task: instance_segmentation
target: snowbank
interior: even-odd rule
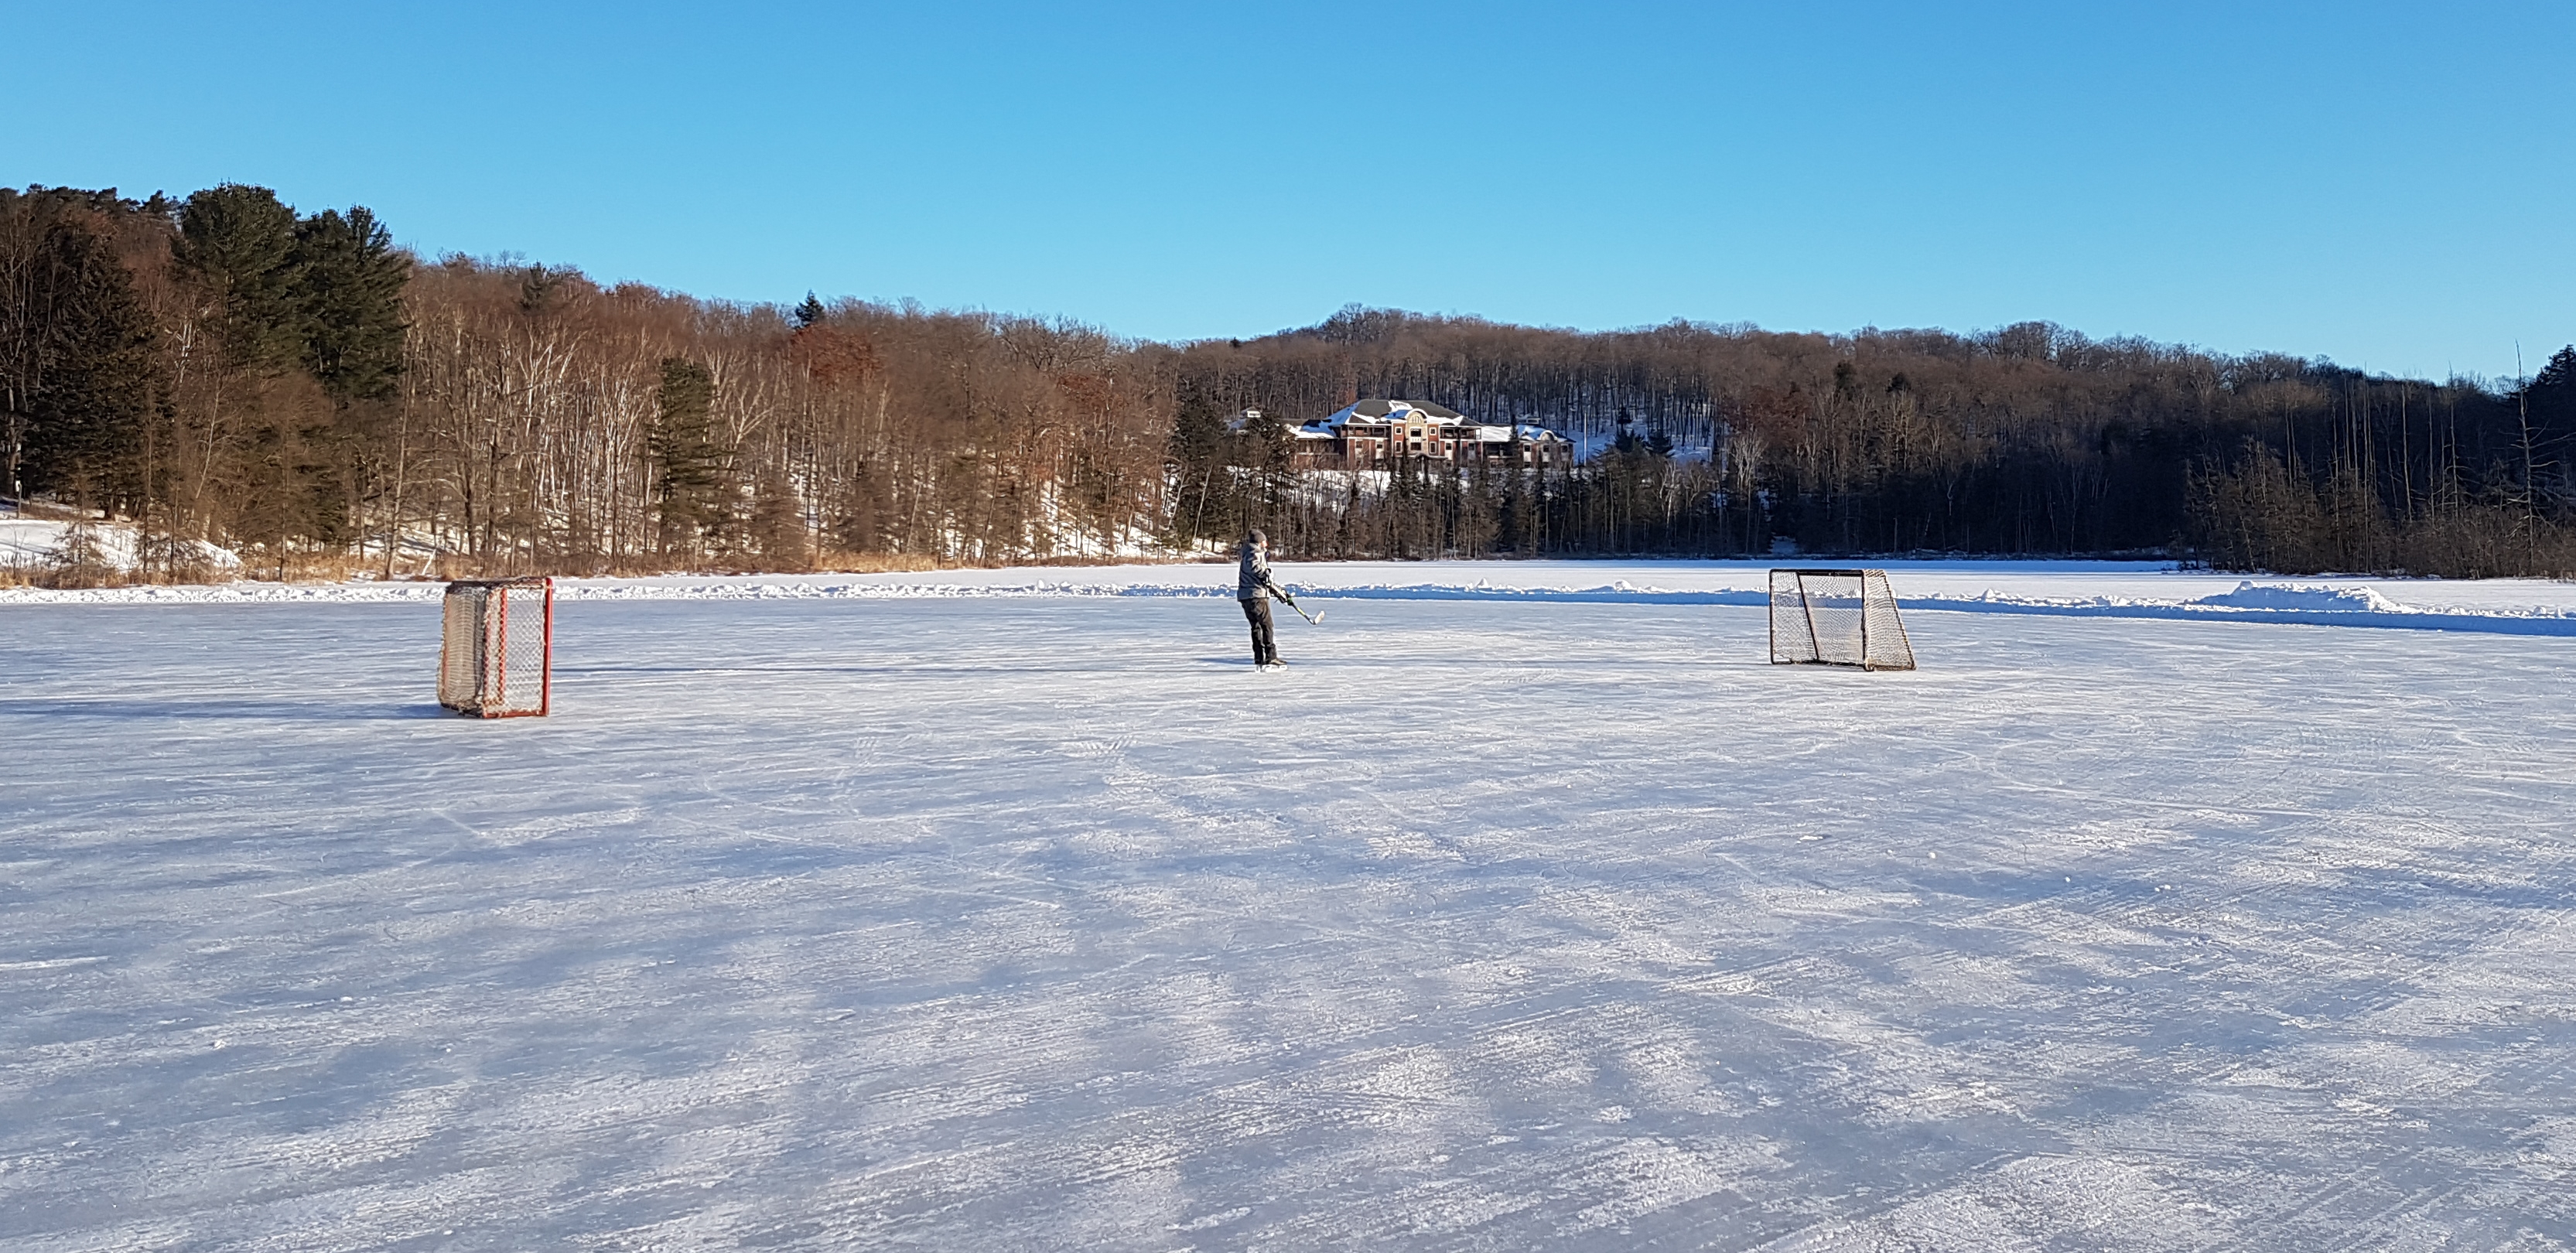
[[[2135,596],[2140,571],[2111,563],[2004,563],[1893,574],[1902,606],[1909,611],[2128,618],[2576,636],[2576,589],[2520,582],[2535,600],[2554,594],[2563,604],[2481,602],[2469,585],[2431,581],[2406,585],[2472,604],[2413,604],[2393,599],[2376,588],[2352,583],[2238,581],[2233,589],[2196,595]],[[1285,582],[1298,595],[1319,599],[1763,607],[1767,600],[1764,567],[1724,563],[1640,563],[1610,567],[1638,577],[1594,581],[1603,568],[1580,563],[1375,563],[1282,565]],[[853,575],[676,576],[558,580],[558,598],[567,601],[803,601],[832,599],[1131,597],[1232,598],[1235,590],[1231,564],[972,570]],[[237,584],[0,592],[0,604],[427,603],[443,594],[442,583]],[[2179,594],[2210,584],[2209,576],[2176,575],[2171,586]]]
[[[2373,588],[2304,584],[2258,584],[2249,580],[2241,583],[2235,591],[2195,599],[2191,604],[2227,608],[2313,611],[2318,612],[2369,612],[2390,613],[2417,612],[2386,597]]]

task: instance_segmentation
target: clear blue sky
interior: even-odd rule
[[[2391,373],[2508,375],[2576,338],[2576,3],[2493,4],[1469,5],[606,5],[240,5],[0,0],[0,44],[13,50],[0,102],[0,180],[179,192],[227,180],[266,184],[303,209],[365,203],[421,252],[507,253],[703,295],[782,302],[817,292],[1072,317],[1124,334],[1168,339],[1249,335],[1317,321],[1348,301],[1596,330],[1685,318],[1787,329],[1982,328],[2030,318],[2229,351],[2276,349]]]

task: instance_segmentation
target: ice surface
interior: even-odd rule
[[[1322,629],[1283,617],[1284,673],[1252,672],[1234,606],[1204,595],[1109,593],[1219,581],[1211,568],[612,585],[673,598],[563,600],[554,718],[489,724],[441,716],[431,703],[438,612],[427,600],[0,606],[0,1248],[67,1249],[1681,1247],[1802,1249],[2565,1247],[2576,1242],[2576,656],[2565,638],[2176,618],[1916,611],[1917,673],[1874,675],[1763,665],[1764,614],[1703,596],[1760,586],[1727,569],[1633,567],[1412,567],[1441,587],[1668,592],[1662,599],[1345,597]],[[1906,595],[2183,603],[2240,581],[2115,567],[1900,572]],[[2536,612],[2562,589],[2372,583],[2397,602]],[[1308,586],[1399,587],[1406,568],[1298,568]],[[739,598],[749,588],[884,586],[912,592]]]

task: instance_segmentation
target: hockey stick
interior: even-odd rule
[[[1290,604],[1291,608],[1312,625],[1320,625],[1325,611],[1320,611],[1310,616],[1292,599],[1288,599],[1286,603]]]

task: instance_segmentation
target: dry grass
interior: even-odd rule
[[[919,554],[865,554],[832,552],[818,555],[813,567],[816,572],[839,573],[878,573],[928,571],[943,568],[943,563]],[[945,563],[952,568],[956,563]]]

